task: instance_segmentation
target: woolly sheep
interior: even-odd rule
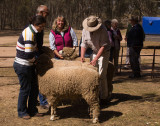
[[[52,63],[50,60],[52,57],[53,59],[53,52],[50,48],[43,46],[42,51],[43,49],[44,54],[40,57],[43,57],[39,59],[42,59],[39,61],[43,63],[39,63],[39,68],[38,68],[39,72],[41,70],[44,72],[43,75],[48,69],[53,67],[53,63],[55,64],[54,66],[65,66],[63,65],[68,66],[74,66],[75,64],[75,62],[66,61],[67,60],[75,60],[80,62],[78,63],[77,61],[76,65],[82,66],[81,65],[92,68],[97,70],[97,68],[92,66],[93,65],[89,65],[89,62],[81,63],[79,58],[77,58],[77,54],[75,50],[73,48],[65,47],[63,49],[62,54],[64,58],[65,59],[66,59],[64,62],[57,60],[52,59]],[[108,100],[110,100],[113,88],[112,82],[114,74],[114,66],[112,62],[109,62],[108,64],[107,75],[108,91]],[[47,60],[46,57],[47,59],[46,55],[50,56],[48,58]],[[40,68],[44,68],[43,69],[43,70],[41,69]],[[47,69],[45,70],[44,70],[45,68]],[[42,73],[41,71],[40,73]],[[49,65],[46,65],[47,64]]]
[[[48,101],[51,106],[51,115],[50,120],[55,120],[56,108],[59,102],[65,99],[66,100],[70,100],[77,99],[81,97],[87,102],[90,107],[91,112],[93,117],[93,123],[97,123],[100,109],[99,106],[99,77],[98,72],[94,69],[81,65],[76,65],[76,63],[82,63],[78,61],[68,61],[73,63],[74,62],[74,66],[63,66],[59,67],[54,64],[57,62],[53,62],[53,68],[52,68],[48,70],[43,74],[39,73],[40,75],[38,76],[39,88],[40,92],[45,96],[46,96]],[[61,62],[65,63],[65,62],[61,60]]]
[[[95,99],[94,104],[90,104],[93,102],[87,100],[85,95],[82,94],[85,92],[79,92],[80,94],[78,95],[74,93],[71,93],[72,96],[68,97],[70,93],[70,90],[74,91],[79,91],[79,88],[75,86],[81,85],[81,83],[79,84],[80,83],[69,84],[71,81],[68,83],[69,78],[73,78],[78,75],[81,79],[79,80],[84,80],[86,76],[91,75],[88,71],[94,71],[96,79],[98,76],[97,68],[94,67],[87,62],[86,63],[82,63],[79,61],[56,60],[54,59],[51,60],[52,56],[51,54],[46,54],[51,52],[52,51],[48,51],[46,52],[48,53],[44,54],[43,53],[37,61],[38,63],[36,66],[37,70],[39,74],[39,82],[40,92],[47,97],[48,101],[52,107],[51,108],[51,118],[49,119],[54,120],[55,118],[55,113],[56,107],[59,101],[61,101],[63,99],[72,98],[69,100],[78,99],[78,96],[82,96],[90,106],[92,110],[93,114],[93,123],[94,123],[98,122],[99,108],[99,97],[98,93],[99,89],[97,80],[92,86],[86,87],[89,89],[91,88],[92,93],[93,94],[89,93],[92,98]],[[112,82],[114,70],[114,67],[112,63],[110,62],[109,61],[108,68],[107,76],[108,86],[109,91],[108,93],[109,99],[110,97],[113,89]],[[55,86],[54,86],[55,82],[52,86],[53,80],[57,79],[59,75],[61,78],[61,73],[63,76],[63,74],[67,75],[67,77],[56,81],[56,85],[60,85],[56,88],[48,88],[50,87],[57,87]],[[81,72],[78,71],[82,71],[87,74],[85,76],[81,76]],[[64,89],[63,90],[62,94],[58,94],[60,88]],[[66,80],[66,82],[69,85],[65,85],[64,87],[61,87]],[[75,72],[70,72],[73,74],[67,74],[72,70]],[[57,71],[61,71],[60,74],[58,74],[57,76]],[[91,83],[95,80],[91,81],[89,82]],[[92,76],[90,80],[94,79],[92,78]],[[53,73],[56,73],[56,74],[53,75]],[[50,89],[51,90],[46,90],[46,89]],[[78,80],[74,81],[77,82],[77,81]],[[68,89],[66,88],[67,86],[68,88]],[[93,92],[94,89],[94,94]],[[68,80],[67,78],[68,76]]]

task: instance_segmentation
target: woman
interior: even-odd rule
[[[24,29],[17,42],[16,51],[17,51],[13,67],[18,77],[20,84],[20,89],[18,101],[18,116],[21,118],[26,119],[30,119],[31,116],[42,116],[42,114],[38,113],[38,110],[36,106],[37,102],[38,90],[37,80],[37,76],[35,72],[35,64],[34,66],[36,51],[38,51],[36,42],[35,37],[37,33],[42,31],[44,29],[46,22],[46,20],[41,16],[36,16],[33,18],[33,22],[28,27]],[[28,106],[27,104],[28,102]]]
[[[50,46],[56,56],[56,58],[60,59],[64,59],[63,58],[61,54],[61,50],[63,50],[63,47],[70,47],[75,49],[78,45],[78,41],[76,35],[74,31],[69,25],[65,18],[62,16],[58,16],[54,21],[52,27],[52,29],[49,35],[49,38]]]
[[[111,21],[110,20],[106,20],[104,23],[104,25],[105,25],[107,29],[108,35],[110,42],[111,46],[110,50],[110,54],[109,61],[111,61],[112,63],[113,59],[113,53],[115,44],[114,41],[113,34],[113,30],[111,28]]]
[[[113,19],[111,22],[111,24],[113,32],[114,46],[113,54],[113,58],[110,58],[110,59],[112,62],[114,58],[115,73],[117,74],[118,72],[118,62],[120,47],[120,41],[122,41],[122,36],[120,30],[118,28],[118,20],[117,19]]]

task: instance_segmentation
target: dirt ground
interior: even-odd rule
[[[5,32],[0,32],[0,45],[9,45],[14,47],[0,47],[0,67],[5,67],[0,69],[0,126],[22,126],[20,125],[27,126],[93,126],[131,126],[160,126],[160,77],[158,71],[157,72],[155,78],[151,79],[151,65],[142,63],[151,62],[152,64],[152,57],[147,57],[141,58],[142,68],[142,79],[131,79],[127,77],[131,72],[131,70],[122,69],[120,75],[115,76],[113,80],[113,85],[114,89],[111,101],[109,102],[107,106],[102,106],[100,116],[99,118],[100,122],[99,124],[92,124],[88,112],[88,108],[86,104],[59,106],[57,112],[61,119],[54,121],[49,121],[50,113],[46,110],[43,109],[38,106],[39,112],[45,113],[45,117],[33,117],[29,120],[24,120],[17,117],[17,104],[19,89],[19,83],[16,75],[12,67],[13,62],[15,58],[6,58],[3,56],[10,56],[14,57],[16,52],[15,49],[16,42],[18,38],[19,32],[3,31]],[[142,54],[148,54],[153,53],[153,50],[149,50],[145,51],[143,49]],[[45,37],[45,45],[49,45],[48,42],[48,33]],[[159,70],[159,66],[156,66],[156,70]],[[156,62],[160,62],[160,60],[156,60]],[[160,50],[156,53],[159,54]],[[123,61],[126,59],[124,57]]]

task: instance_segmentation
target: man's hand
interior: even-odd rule
[[[81,57],[81,62],[85,62],[85,58],[83,57]]]
[[[96,66],[96,60],[94,58],[90,63],[91,65]]]
[[[34,63],[36,59],[35,58],[34,56],[33,58],[29,60],[31,63]]]

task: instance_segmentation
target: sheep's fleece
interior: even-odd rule
[[[98,84],[99,77],[98,75],[97,68],[92,66],[93,65],[89,65],[89,62],[82,63],[79,61],[72,61],[62,60],[50,59],[53,57],[50,53],[53,51],[49,51],[45,52],[44,50],[44,54],[43,54],[38,58],[36,68],[39,75],[39,88],[41,93],[47,97],[48,101],[51,105],[51,118],[49,119],[54,120],[55,118],[55,114],[54,116],[56,105],[57,107],[58,102],[62,101],[63,99],[72,101],[77,100],[79,96],[80,97],[84,98],[88,104],[89,104],[93,114],[93,123],[95,123],[98,121],[99,109],[99,105]],[[110,97],[113,89],[112,82],[114,70],[114,66],[110,61],[109,63],[107,74],[108,90],[109,90],[108,95],[110,99]],[[47,49],[46,46],[45,49]]]
[[[83,98],[88,104],[90,106],[91,114],[93,117],[93,123],[97,123],[100,109],[99,108],[99,75],[96,69],[90,65],[86,64],[85,65],[79,61],[75,61],[59,60],[54,59],[50,60],[50,59],[46,54],[42,54],[37,61],[37,63],[36,68],[39,75],[38,77],[39,87],[39,91],[45,96],[46,96],[48,101],[51,106],[51,120],[55,120],[55,111],[58,104],[60,102],[63,100],[68,100],[73,101],[77,99]],[[45,68],[47,65],[47,69]],[[48,59],[48,60],[45,59],[49,58]]]

